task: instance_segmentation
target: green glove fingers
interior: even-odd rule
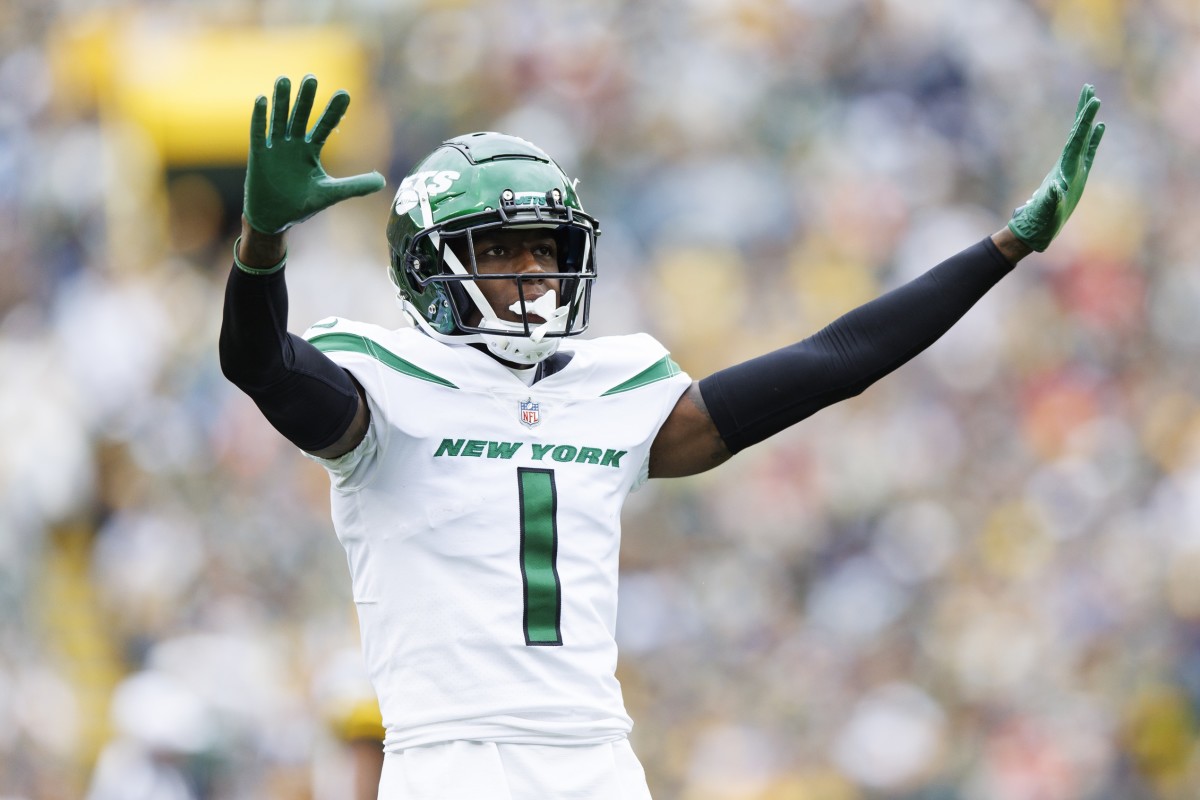
[[[273,100],[268,137],[272,144],[284,141],[288,135],[288,131],[280,123],[287,118],[290,99],[291,84],[289,79],[282,76],[276,80],[273,92]]]
[[[1029,200],[1015,211],[1007,227],[1022,241],[1038,252],[1044,251],[1061,230],[1080,200],[1105,128],[1104,124],[1095,122],[1101,104],[1091,85],[1084,85],[1078,100],[1074,124],[1058,162]]]
[[[346,112],[350,98],[344,90],[336,92],[310,132],[306,133],[317,88],[317,79],[309,74],[302,81],[289,117],[291,83],[286,77],[277,78],[268,122],[268,98],[259,95],[253,107],[243,212],[252,228],[263,233],[279,233],[330,206],[348,198],[370,194],[383,188],[386,180],[377,172],[337,179],[329,177],[320,161],[320,153],[326,141]]]
[[[350,103],[350,96],[344,91],[339,90],[330,98],[325,111],[314,127],[309,137],[312,142],[319,146],[323,146],[325,142],[345,113]]]

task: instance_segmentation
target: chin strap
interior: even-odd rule
[[[557,338],[549,339],[536,343],[525,337],[494,335],[483,334],[482,337],[490,353],[500,359],[514,363],[532,365],[540,363],[555,353],[558,349],[561,340]]]

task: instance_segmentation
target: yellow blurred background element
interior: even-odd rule
[[[251,111],[257,95],[270,96],[277,77],[288,76],[293,90],[307,73],[321,80],[308,127],[310,131],[332,94],[341,88],[351,95],[350,124],[335,128],[322,152],[322,162],[331,174],[352,174],[381,168],[388,163],[390,136],[388,112],[374,88],[371,52],[352,28],[335,24],[274,26],[199,24],[147,15],[97,12],[59,18],[48,33],[46,52],[55,83],[54,111],[66,119],[95,119],[103,132],[104,149],[96,153],[91,166],[120,190],[108,192],[104,207],[113,263],[126,272],[150,268],[171,252],[192,256],[210,249],[236,230],[240,216]]]
[[[164,163],[173,167],[243,164],[246,156],[250,113],[254,97],[268,93],[278,75],[288,76],[296,86],[306,73],[319,76],[321,87],[310,125],[333,90],[344,89],[352,95],[355,124],[331,137],[326,155],[329,165],[346,166],[372,156],[379,162],[386,118],[373,95],[364,45],[350,29],[338,25],[228,28],[200,28],[152,25],[132,16],[92,16],[79,21],[65,21],[51,34],[49,51],[63,99],[78,108],[96,108],[102,119],[135,123],[143,129]]]

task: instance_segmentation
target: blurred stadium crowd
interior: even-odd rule
[[[1082,82],[1095,83],[1109,130],[1083,204],[1052,249],[1026,261],[933,349],[881,383],[699,478],[651,484],[631,498],[625,520],[619,669],[651,787],[662,800],[1183,800],[1200,797],[1200,104],[1200,7],[1192,0],[633,0],[209,2],[11,0],[0,8],[0,732],[2,800],[333,800],[351,796],[347,742],[366,701],[343,554],[330,529],[324,472],[298,455],[218,372],[215,340],[236,222],[250,104],[280,72],[322,78],[318,102],[343,85],[355,99],[326,159],[333,175],[380,168],[393,188],[416,160],[448,135],[485,128],[526,136],[556,155],[603,226],[594,335],[650,330],[694,377],[810,334],[843,312],[998,229],[1058,156]],[[333,208],[294,231],[290,272],[293,330],[329,314],[400,324],[385,272],[387,192]]]

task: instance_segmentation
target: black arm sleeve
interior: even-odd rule
[[[770,437],[831,404],[856,395],[928,347],[965,314],[996,283],[1013,268],[989,237],[937,265],[921,276],[844,315],[819,332],[805,340],[708,376],[699,382],[702,397],[718,431],[729,450],[734,453]]]
[[[251,275],[234,266],[227,282],[219,344],[220,361],[223,374],[253,399],[269,422],[284,436],[301,449],[314,452],[334,444],[350,427],[358,406],[359,396],[356,384],[348,373],[309,343],[286,330],[288,302],[283,268],[268,275]]]

